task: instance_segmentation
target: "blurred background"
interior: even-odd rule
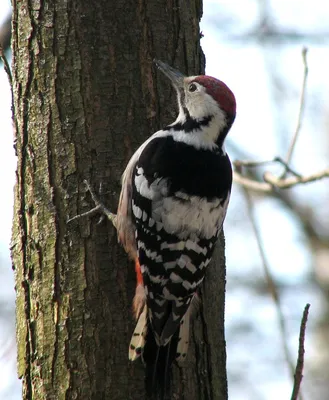
[[[278,156],[285,158],[296,126],[304,69],[301,53],[303,46],[309,47],[308,57],[309,73],[303,123],[290,167],[305,176],[329,167],[329,9],[327,0],[288,0],[204,0],[204,14],[201,25],[203,35],[202,46],[206,56],[206,73],[217,77],[226,82],[236,95],[238,107],[237,119],[226,143],[227,150],[233,160],[266,160]],[[287,330],[286,339],[294,364],[297,358],[300,322],[305,303],[311,304],[305,344],[306,349],[303,385],[304,400],[329,400],[329,178],[283,191],[273,196],[254,194],[252,200],[255,211],[255,218],[272,275],[279,292]],[[228,363],[229,397],[233,400],[267,400],[290,399],[293,384],[285,358],[276,308],[269,292],[257,243],[250,220],[243,190],[235,184],[225,225],[227,265],[226,330]],[[0,166],[1,173],[0,242],[0,400],[21,400],[20,383],[16,376],[16,359],[14,309],[14,283],[9,251],[15,172],[9,86],[1,64],[0,69]],[[9,0],[0,0],[0,27],[11,13]],[[274,165],[264,168],[279,175],[282,171],[282,167]],[[263,167],[251,170],[255,178],[260,177],[264,171]]]

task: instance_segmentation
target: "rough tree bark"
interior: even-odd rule
[[[96,189],[101,182],[107,191],[104,200],[112,210],[116,209],[120,186],[120,176],[131,154],[146,137],[174,118],[176,109],[173,91],[164,77],[157,74],[151,61],[155,56],[190,74],[203,73],[204,61],[199,42],[199,21],[202,10],[201,0],[187,2],[174,0],[134,1],[101,0],[94,2],[83,0],[13,0],[13,84],[18,163],[12,243],[12,256],[16,276],[17,312],[18,372],[23,381],[23,399],[87,399],[136,400],[144,398],[143,367],[139,362],[132,364],[128,362],[128,346],[133,327],[131,304],[134,288],[134,269],[116,240],[116,232],[109,222],[97,225],[97,217],[67,223],[67,218],[90,209],[92,202],[82,183],[87,178]],[[182,370],[175,366],[173,399],[227,399],[224,314],[225,262],[222,242],[216,256],[216,265],[209,266],[201,309],[193,328],[190,354]]]

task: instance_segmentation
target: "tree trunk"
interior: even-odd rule
[[[190,74],[203,73],[204,61],[199,42],[199,21],[202,10],[201,0],[182,2],[159,0],[148,1],[84,0],[55,0],[43,1],[13,0],[13,90],[18,162],[12,244],[12,256],[16,276],[17,312],[18,372],[23,381],[23,398],[60,400],[83,399],[139,400],[144,398],[143,366],[140,362],[128,363],[128,346],[134,323],[131,312],[131,306],[135,283],[134,268],[117,242],[115,230],[108,221],[97,225],[98,217],[84,218],[67,224],[68,218],[91,209],[93,203],[82,182],[86,178],[96,190],[102,182],[105,193],[103,201],[115,212],[120,188],[120,176],[133,151],[151,134],[174,119],[176,110],[174,94],[167,80],[156,72],[152,62],[154,56]],[[216,264],[209,268],[204,287],[200,312],[193,327],[190,353],[183,368],[174,368],[174,399],[227,399],[225,363],[224,313],[225,266],[222,241],[216,256]]]

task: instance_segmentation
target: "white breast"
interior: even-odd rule
[[[166,197],[154,202],[152,207],[153,211],[152,217],[156,221],[162,222],[164,228],[166,232],[177,235],[180,239],[195,238],[202,238],[209,239],[216,235],[222,224],[225,217],[227,205],[229,200],[229,195],[227,198],[224,205],[220,205],[220,199],[216,199],[212,201],[195,196],[189,196],[178,192],[172,197]]]

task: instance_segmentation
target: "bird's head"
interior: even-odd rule
[[[225,83],[213,77],[203,75],[187,77],[178,71],[161,61],[155,60],[157,66],[170,80],[177,93],[179,109],[179,114],[176,120],[171,126],[179,126],[187,133],[194,133],[197,137],[199,129],[199,138],[203,143],[199,146],[215,144],[221,147],[228,132],[234,121],[236,113],[236,103],[234,94]]]

